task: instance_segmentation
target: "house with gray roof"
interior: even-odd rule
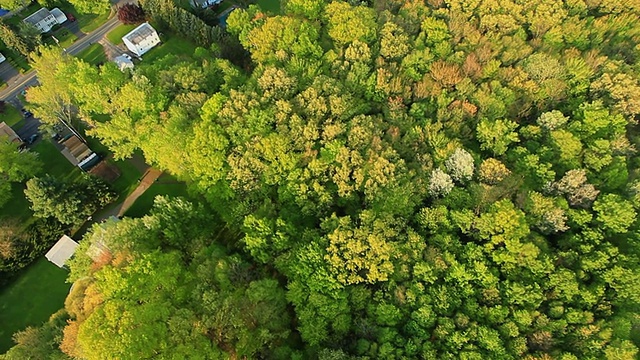
[[[27,17],[23,20],[25,23],[33,25],[43,33],[50,31],[53,26],[59,24],[54,14],[52,14],[47,8],[42,8]]]

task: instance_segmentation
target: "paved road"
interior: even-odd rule
[[[99,40],[109,32],[121,24],[116,15],[114,16],[94,31],[81,38],[64,50],[69,54],[75,55]],[[34,86],[38,84],[36,71],[30,71],[30,72],[19,77],[5,89],[0,92],[0,100],[10,101],[14,100],[26,87]]]

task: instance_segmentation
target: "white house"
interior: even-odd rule
[[[67,16],[58,8],[52,8],[50,12],[55,18],[57,23],[60,24],[65,23],[63,22],[67,21]]]
[[[144,23],[139,26],[124,36],[122,39],[127,48],[132,52],[138,56],[141,56],[155,46],[160,43],[160,39],[155,29],[148,23]]]
[[[47,8],[42,8],[37,11],[23,20],[24,22],[32,25],[39,29],[43,33],[50,31],[53,26],[57,24],[56,16],[52,14]]]
[[[63,268],[66,261],[72,257],[75,251],[79,244],[69,237],[64,234],[57,243],[49,250],[45,256],[50,262],[54,263],[57,267]]]
[[[6,59],[6,57],[2,54],[0,52],[0,63],[4,62]]]
[[[208,7],[220,4],[224,0],[189,0],[191,1],[191,5],[195,8],[203,8],[203,9]]]

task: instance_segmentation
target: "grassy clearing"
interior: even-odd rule
[[[69,31],[67,28],[62,27],[53,32],[53,36],[58,39],[60,47],[65,48],[71,45],[77,40],[77,36]],[[52,45],[56,44],[52,37],[46,37],[49,39],[45,42],[52,42]]]
[[[16,183],[11,183],[11,197],[8,203],[1,207],[0,208],[0,221],[4,218],[13,218],[19,221],[22,226],[26,227],[31,222],[32,214],[29,203],[24,194],[24,184]]]
[[[123,44],[122,37],[131,31],[139,25],[129,25],[123,24],[117,27],[106,35],[107,39],[112,43],[116,45]]]
[[[274,14],[279,14],[281,13],[280,0],[258,0],[257,3],[263,10],[271,12]]]
[[[52,314],[63,307],[65,298],[69,291],[70,284],[65,283],[68,272],[57,267],[42,257],[30,266],[12,283],[0,291],[0,341],[0,353],[4,353],[13,345],[12,336],[15,332],[22,330],[28,326],[37,326],[47,321]]]
[[[31,150],[38,153],[40,159],[43,163],[43,172],[65,182],[72,182],[82,177],[83,173],[77,166],[72,165],[48,139],[43,139]]]
[[[182,55],[189,57],[194,53],[196,46],[195,44],[188,40],[171,34],[166,34],[161,36],[162,43],[152,49],[147,53],[143,55],[143,62],[152,62],[169,54]]]
[[[116,161],[112,159],[107,160],[119,169],[121,173],[120,177],[112,184],[115,190],[119,195],[117,202],[123,201],[138,185],[138,180],[142,174],[130,161],[124,160]]]
[[[109,16],[109,13],[102,14],[79,14],[76,16],[78,23],[79,21],[80,30],[85,33],[89,33],[95,30],[108,20]]]
[[[107,62],[107,57],[104,51],[104,47],[98,43],[94,43],[76,55],[79,58],[93,65],[98,65]]]
[[[13,127],[23,119],[23,117],[19,110],[7,102],[4,113],[0,113],[0,122],[5,122],[8,126]],[[16,130],[16,128],[13,129]]]
[[[187,187],[185,183],[179,182],[173,177],[164,173],[159,179],[144,192],[126,212],[124,216],[133,217],[141,217],[147,214],[151,208],[154,200],[157,195],[166,195],[174,197],[179,196],[188,198],[190,197],[187,191]]]

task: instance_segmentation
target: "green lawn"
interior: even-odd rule
[[[23,117],[19,110],[7,102],[4,113],[0,113],[0,122],[5,122],[8,126],[13,127],[23,119]],[[13,129],[16,130],[16,128]]]
[[[112,43],[116,45],[123,44],[122,37],[131,31],[139,25],[129,25],[123,24],[117,27],[106,35],[107,39]]]
[[[147,214],[151,208],[154,200],[157,195],[181,196],[184,197],[189,198],[186,184],[182,182],[178,182],[175,178],[164,173],[157,181],[146,190],[126,212],[124,216],[133,217],[141,217]]]
[[[71,182],[81,177],[83,173],[78,167],[73,165],[66,159],[49,139],[45,138],[40,141],[32,150],[38,153],[40,159],[43,163],[43,172],[61,180],[66,182],[67,181]]]
[[[58,45],[63,48],[67,47],[74,43],[77,39],[77,36],[69,31],[67,28],[62,27],[54,31],[52,35],[44,35],[45,43],[52,45]],[[53,35],[58,40],[58,44],[53,39]]]
[[[70,289],[70,284],[65,283],[68,272],[59,268],[51,263],[43,256],[23,271],[15,280],[0,291],[0,354],[5,352],[13,345],[12,334],[29,326],[38,326],[47,321],[50,316],[64,306],[64,301]]]
[[[180,55],[191,57],[195,51],[196,45],[186,39],[170,34],[166,34],[161,37],[162,43],[150,50],[143,57],[143,62],[152,62],[169,54]]]
[[[76,55],[79,58],[91,64],[96,65],[104,63],[107,61],[107,57],[105,53],[102,45],[98,43],[94,43]]]
[[[30,223],[32,215],[30,208],[30,204],[24,194],[24,184],[16,183],[11,183],[11,197],[8,203],[1,207],[0,208],[0,222],[2,218],[13,218],[18,220],[24,228]]]
[[[275,14],[280,14],[281,10],[280,5],[280,0],[258,0],[257,3],[263,10],[271,12]]]
[[[125,160],[116,161],[112,159],[107,160],[119,169],[121,173],[120,177],[112,184],[115,191],[119,194],[119,198],[116,202],[124,201],[127,195],[133,191],[138,185],[138,180],[142,175],[140,171],[129,161]]]

